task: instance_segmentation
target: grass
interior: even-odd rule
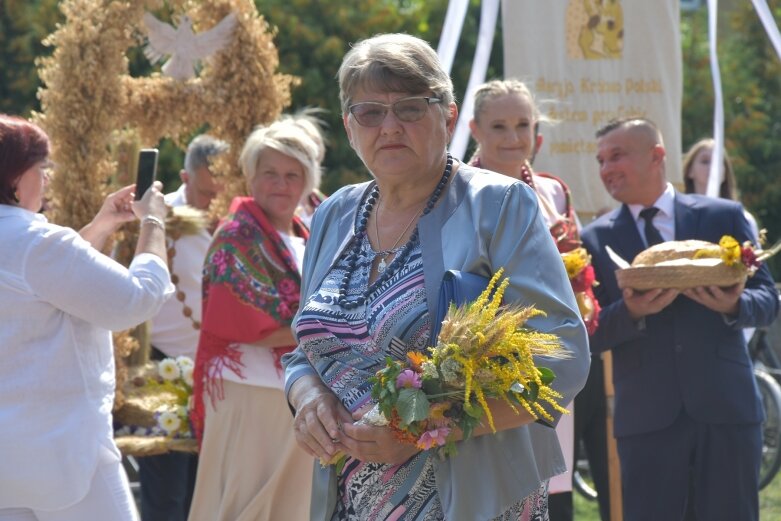
[[[764,489],[760,493],[760,521],[771,521],[781,519],[781,479],[780,474]],[[581,495],[576,492],[573,494],[574,500],[574,521],[600,521],[597,504],[598,503],[585,500]]]

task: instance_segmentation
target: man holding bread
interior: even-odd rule
[[[581,237],[590,254],[599,284],[595,292],[602,308],[599,328],[590,338],[592,352],[612,350],[615,393],[614,429],[621,463],[624,516],[628,521],[682,520],[689,500],[699,520],[759,520],[758,477],[761,454],[761,425],[763,413],[742,328],[770,325],[778,313],[778,296],[768,268],[763,265],[751,277],[726,280],[725,284],[697,285],[696,278],[683,277],[675,283],[661,276],[620,286],[607,247],[628,262],[654,243],[697,239],[716,243],[727,234],[742,244],[753,236],[740,204],[731,201],[680,193],[665,179],[665,150],[660,132],[650,120],[636,118],[611,121],[597,132],[599,173],[606,190],[622,205],[585,227]],[[667,250],[686,247],[687,243],[666,244]],[[690,478],[694,485],[694,497],[688,497]]]

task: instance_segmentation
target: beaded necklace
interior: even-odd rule
[[[169,232],[172,241],[170,246],[167,248],[167,252],[171,281],[176,290],[175,297],[182,305],[182,313],[186,319],[190,320],[193,329],[200,330],[201,326],[201,322],[193,318],[193,309],[185,303],[186,295],[179,287],[179,277],[174,271],[174,260],[176,253],[175,243],[181,238],[181,231],[175,231]]]
[[[367,284],[367,288],[355,300],[347,301],[348,286],[357,265],[363,240],[367,233],[367,224],[373,208],[379,198],[379,187],[375,185],[368,197],[364,206],[350,253],[347,256],[347,268],[343,277],[338,291],[337,304],[343,309],[352,310],[365,303],[371,286],[379,287],[387,280],[401,267],[419,239],[419,234],[417,224],[406,244],[400,249],[392,262],[382,271],[378,271],[379,275],[373,284]],[[446,164],[442,177],[429,198],[422,212],[421,217],[426,215],[433,209],[449,180],[452,171],[453,159],[448,152]]]

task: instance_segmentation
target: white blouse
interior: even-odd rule
[[[113,404],[115,380],[111,331],[128,329],[152,317],[174,291],[165,262],[151,254],[138,255],[128,269],[93,248],[73,230],[48,223],[43,216],[10,205],[0,205],[0,389],[0,509],[18,507],[48,510],[64,508],[82,499],[86,493],[97,464],[99,446],[107,447],[120,458],[113,440],[111,409]]]
[[[188,356],[194,361],[200,333],[193,325],[193,321],[201,322],[202,304],[201,290],[203,277],[202,273],[205,258],[212,239],[211,234],[204,228],[193,234],[183,235],[174,241],[169,235],[167,243],[169,247],[173,247],[176,252],[171,263],[171,270],[179,279],[176,289],[185,295],[184,303],[172,297],[167,301],[152,321],[150,336],[151,344],[169,357]],[[166,195],[166,204],[175,207],[187,205],[183,185],[178,191]],[[183,311],[185,304],[192,312],[191,318],[185,317]]]

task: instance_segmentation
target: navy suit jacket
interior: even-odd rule
[[[623,205],[583,229],[582,240],[591,255],[598,283],[595,292],[602,308],[599,318],[599,327],[590,340],[592,353],[612,349],[615,393],[614,431],[617,437],[651,432],[670,426],[682,409],[692,418],[702,422],[720,424],[762,422],[763,413],[742,328],[769,325],[777,315],[779,305],[777,292],[769,271],[764,265],[747,281],[736,320],[731,321],[682,295],[660,313],[646,317],[644,330],[630,318],[614,274],[616,267],[606,254],[605,245],[609,246],[628,262],[646,248],[627,205]],[[675,192],[675,240],[698,239],[717,243],[723,235],[731,235],[741,243],[751,239],[752,233],[740,204],[731,201]]]

